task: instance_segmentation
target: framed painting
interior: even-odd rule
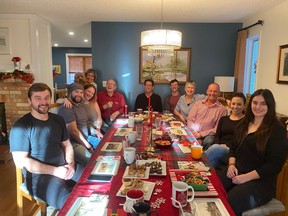
[[[55,71],[56,74],[61,74],[61,65],[53,65],[53,73]]]
[[[6,55],[10,54],[10,50],[9,37],[9,31],[8,27],[0,27],[0,54]]]
[[[153,56],[149,55],[149,51],[146,49],[140,48],[139,75],[139,83],[143,83],[147,79],[153,79],[155,83],[162,84],[168,84],[173,79],[177,79],[181,85],[182,84],[189,80],[190,74],[190,70],[191,48],[184,48],[174,51],[174,56]]]
[[[277,76],[277,83],[282,84],[288,84],[288,44],[287,44],[279,47],[278,67]]]

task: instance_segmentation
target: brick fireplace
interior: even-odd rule
[[[28,90],[31,85],[25,81],[18,79],[11,78],[9,79],[1,80],[0,83],[0,102],[4,102],[5,104],[6,122],[8,134],[10,130],[12,125],[22,116],[30,111],[30,106],[27,101],[27,94]]]

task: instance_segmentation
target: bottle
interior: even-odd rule
[[[128,117],[128,105],[125,105],[124,108],[124,117]]]

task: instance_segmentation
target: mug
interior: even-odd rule
[[[187,202],[192,202],[194,198],[194,191],[193,187],[189,186],[184,182],[178,181],[174,182],[173,181],[172,188],[172,205],[177,208],[179,208],[179,204],[176,202],[179,202],[183,208],[184,207],[187,205]],[[191,198],[188,199],[188,190],[190,189],[192,190],[192,194]]]
[[[126,194],[126,200],[123,206],[124,211],[130,213],[132,213],[132,209],[134,204],[138,202],[144,202],[144,192],[141,190],[136,189],[133,189],[129,190]]]
[[[124,148],[124,157],[125,161],[127,164],[131,164],[133,163],[135,159],[136,149],[132,147],[127,147],[129,148]]]
[[[128,137],[130,144],[134,144],[136,140],[137,135],[136,131],[131,131],[128,133]]]
[[[137,114],[142,114],[143,112],[144,111],[140,108],[137,108]]]
[[[191,157],[196,160],[201,159],[203,150],[203,147],[200,145],[191,145]]]
[[[133,205],[132,212],[132,216],[149,216],[153,214],[151,213],[155,213],[156,216],[158,216],[158,212],[155,210],[151,210],[151,208],[149,204],[145,202],[137,202]]]

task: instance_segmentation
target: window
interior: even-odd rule
[[[256,80],[257,63],[258,59],[259,36],[260,35],[257,35],[247,39],[246,46],[246,60],[244,78],[244,84],[243,93],[246,94],[248,93],[253,94],[255,90]]]
[[[66,61],[67,75],[66,73],[67,79],[67,83],[70,84],[74,82],[74,79],[75,73],[80,72],[85,72],[87,69],[92,68],[92,55],[90,54],[66,54]]]

